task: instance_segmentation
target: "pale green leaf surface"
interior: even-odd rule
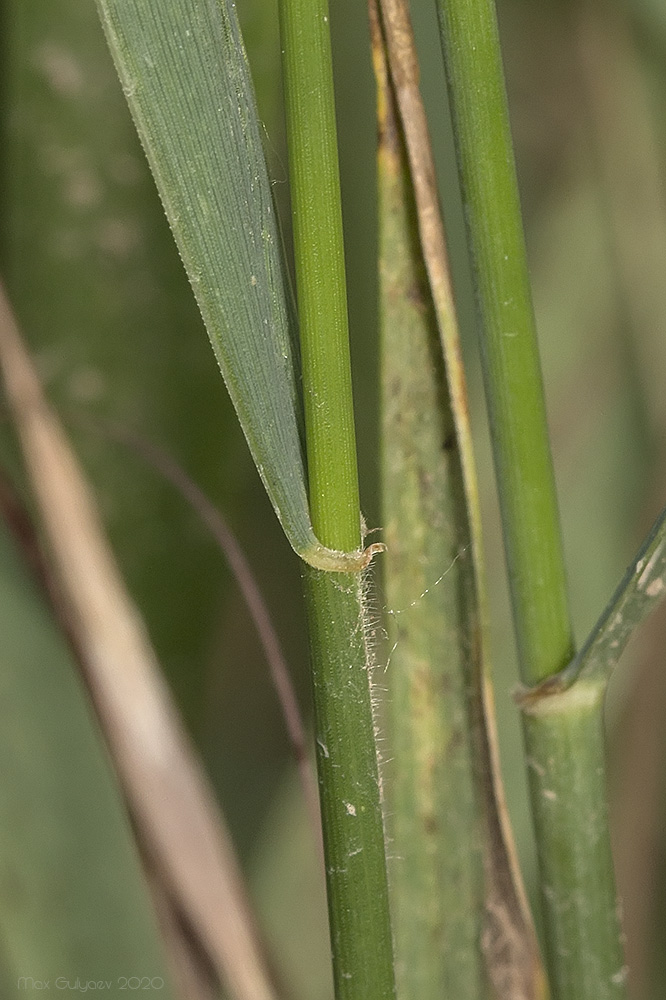
[[[285,270],[248,63],[233,4],[214,0],[182,0],[166,3],[148,0],[139,5],[121,0],[97,0],[101,16],[121,81],[220,367],[263,482],[291,545],[305,560],[322,569],[360,569],[363,561],[359,553],[345,557],[322,546],[314,536],[309,513],[301,435],[301,401]]]

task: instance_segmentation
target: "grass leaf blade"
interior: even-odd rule
[[[261,478],[292,547],[309,563],[325,570],[360,570],[371,555],[335,553],[319,543],[313,531],[308,507],[304,458],[300,433],[302,405],[282,250],[263,150],[251,76],[233,3],[228,0],[145,0],[140,5],[114,0],[98,0],[98,5],[116,67],[214,351]]]

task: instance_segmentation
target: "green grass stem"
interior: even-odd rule
[[[327,0],[281,0],[279,7],[282,48],[297,291],[304,393],[310,505],[314,531],[327,547],[348,552],[359,548],[360,528],[357,464],[354,428],[343,237],[330,34]]]
[[[603,696],[608,679],[631,635],[666,594],[666,512],[662,512],[580,652],[565,670],[522,695],[530,778],[537,826],[541,833],[538,844],[542,871],[549,873],[544,893],[544,912],[556,997],[625,997],[627,972],[623,962],[613,882],[607,876],[611,860],[604,781],[590,779],[603,761]],[[570,941],[578,941],[578,947],[571,953]]]
[[[358,550],[361,534],[353,412],[344,259],[330,35],[327,0],[281,0],[280,15],[303,380],[310,502],[313,527],[322,542],[334,550]],[[395,994],[384,836],[370,689],[370,664],[362,574],[330,574],[309,568],[304,572],[313,670],[316,741],[336,1000],[387,1000]]]
[[[614,888],[607,875],[611,860],[604,782],[589,779],[603,760],[603,696],[608,678],[632,634],[666,594],[666,512],[661,513],[609,603],[578,655],[564,671],[521,695],[536,823],[541,832],[538,845],[541,867],[550,874],[544,896],[544,911],[556,997],[623,998],[626,994],[627,971],[623,961]],[[569,950],[572,939],[580,943],[572,955]]]
[[[606,793],[603,701],[606,681],[599,677],[591,679],[583,678],[565,692],[544,697],[524,708],[524,726],[532,809],[534,817],[541,882],[546,951],[553,1000],[620,1000],[626,996],[627,970],[623,956],[618,905],[614,881]]]
[[[509,123],[494,0],[437,0],[464,207],[481,327],[482,359],[501,509],[521,675],[526,684],[535,684],[565,666],[573,654],[562,545],[534,316]]]
[[[437,0],[468,238],[480,320],[482,364],[493,446],[520,670],[524,683],[531,687],[558,675],[573,658],[574,648],[568,606],[562,544],[535,325],[494,2],[490,0]],[[602,710],[605,680],[581,680],[567,691],[524,703],[524,728],[545,922],[545,947],[553,1000],[609,1000],[627,995],[607,814]]]
[[[307,567],[304,574],[313,670],[316,747],[322,815],[328,901],[336,1000],[387,1000],[395,995],[391,931],[389,919],[387,876],[376,751],[372,731],[366,623],[363,617],[363,581],[359,574],[328,573]]]

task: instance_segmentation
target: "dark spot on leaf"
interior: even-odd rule
[[[408,286],[406,290],[406,297],[409,302],[420,310],[424,312],[428,309],[428,303],[422,286],[418,281],[413,281]]]
[[[423,825],[425,833],[429,835],[435,835],[438,831],[438,822],[436,817],[431,814],[423,816]]]
[[[454,450],[456,443],[456,438],[455,431],[452,427],[445,435],[442,442],[442,449],[446,452]]]

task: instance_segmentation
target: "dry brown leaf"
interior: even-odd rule
[[[0,287],[0,361],[11,411],[16,425],[66,611],[82,661],[83,669],[122,787],[144,846],[170,895],[176,902],[220,977],[237,1000],[275,1000],[277,994],[259,939],[230,837],[210,787],[172,701],[141,617],[127,592],[105,535],[92,493],[55,414],[47,402],[3,289]]]

